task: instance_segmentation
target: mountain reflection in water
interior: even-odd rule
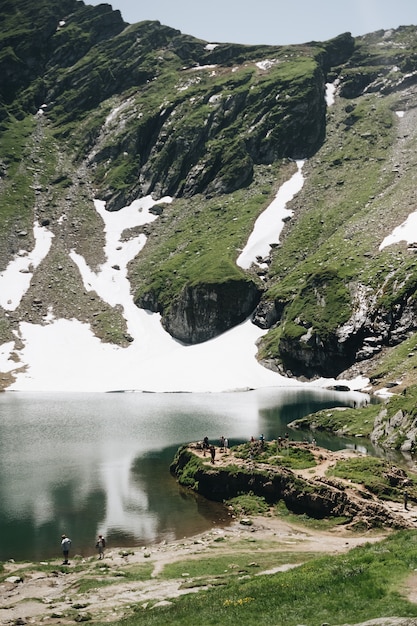
[[[357,392],[337,392],[301,388],[274,388],[243,392],[200,394],[146,394],[140,393],[102,394],[0,393],[0,496],[2,504],[0,515],[0,560],[41,560],[60,556],[60,535],[65,532],[73,541],[71,554],[88,556],[94,553],[95,538],[100,532],[106,536],[109,548],[142,546],[192,535],[230,522],[223,505],[207,501],[181,488],[170,474],[169,466],[178,447],[184,443],[200,440],[207,435],[216,446],[222,434],[229,438],[230,445],[264,434],[267,440],[284,434],[290,421],[322,408],[358,404],[368,398]],[[333,450],[355,446],[357,441],[336,438],[316,433],[317,444]],[[291,439],[304,439],[305,433],[291,432]],[[361,441],[362,450],[367,452],[367,444]]]

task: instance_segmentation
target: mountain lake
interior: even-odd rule
[[[217,446],[221,436],[228,437],[230,446],[264,434],[266,439],[274,439],[285,434],[288,422],[320,409],[364,403],[369,397],[357,392],[340,392],[302,387],[296,388],[273,388],[222,393],[42,393],[8,392],[0,394],[0,561],[11,559],[37,561],[61,556],[60,543],[62,533],[68,534],[72,541],[71,555],[89,556],[95,553],[95,539],[101,532],[106,538],[108,547],[142,547],[193,535],[231,522],[226,509],[222,504],[210,502],[180,487],[168,469],[179,445],[207,438]],[[363,440],[342,439],[318,433],[314,436],[318,445],[334,450],[352,447],[371,453],[371,445]],[[290,431],[290,438],[296,440],[314,437],[310,433]]]

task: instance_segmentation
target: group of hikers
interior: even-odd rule
[[[205,436],[202,443],[203,455],[206,456],[206,452],[209,451],[211,458],[211,464],[215,462],[216,449],[214,445],[209,443],[209,440],[207,436]],[[226,452],[229,447],[229,443],[228,439],[221,435],[220,440],[220,452]]]
[[[69,559],[69,553],[72,543],[71,539],[64,534],[62,534],[61,539],[61,547],[63,555],[63,565],[69,565],[68,557]],[[104,537],[100,534],[97,539],[95,546],[98,551],[99,559],[104,559],[104,551],[106,544]]]
[[[211,445],[208,438],[206,435],[202,441],[203,442],[199,442],[199,446],[203,451],[203,456],[206,456],[207,451],[210,453],[211,463],[215,464],[216,448],[212,443]],[[252,435],[250,441],[251,445],[254,449],[258,445],[262,451],[265,447],[266,442],[263,432],[257,441]],[[219,443],[220,452],[227,452],[229,448],[229,443],[228,439],[221,435]],[[284,437],[279,436],[277,439],[277,444],[278,448],[288,446],[289,440],[289,434],[285,433]],[[251,456],[256,452],[253,449]],[[315,445],[315,439],[311,442]]]

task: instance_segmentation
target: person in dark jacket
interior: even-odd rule
[[[104,550],[106,543],[104,537],[100,534],[98,537],[96,544],[96,547],[98,551],[99,557],[99,559],[103,559],[104,557]]]
[[[64,533],[61,537],[61,546],[63,554],[63,559],[64,557],[63,564],[66,564],[65,565],[69,564],[68,560],[70,547],[71,547],[71,541]]]

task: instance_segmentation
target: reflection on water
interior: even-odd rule
[[[232,445],[263,433],[268,440],[283,435],[290,421],[321,408],[364,402],[362,394],[316,390],[278,388],[246,392],[211,394],[47,394],[5,393],[0,395],[0,560],[12,558],[38,560],[60,555],[60,536],[64,531],[73,541],[73,554],[94,554],[95,537],[101,532],[107,537],[109,546],[141,546],[191,535],[228,522],[225,507],[207,501],[180,488],[169,472],[169,466],[179,445],[202,439],[206,434],[216,445],[221,435],[227,436]],[[354,441],[348,441],[317,434],[317,444],[333,449],[355,445]],[[291,431],[291,438],[302,439],[306,434]]]

